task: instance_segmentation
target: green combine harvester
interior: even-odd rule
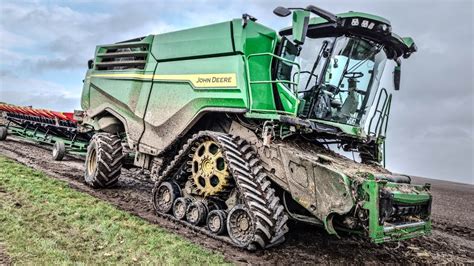
[[[395,175],[384,168],[386,132],[392,97],[388,90],[379,86],[387,61],[392,61],[394,89],[399,90],[401,58],[408,58],[417,49],[412,38],[395,35],[389,21],[381,17],[359,12],[350,12],[335,15],[314,6],[303,8],[275,8],[274,13],[281,17],[292,16],[292,26],[278,32],[259,23],[252,16],[244,14],[241,19],[185,30],[143,37],[108,45],[98,45],[84,80],[81,104],[84,111],[76,111],[74,117],[82,134],[91,134],[86,156],[85,181],[93,187],[103,188],[115,185],[124,166],[144,169],[155,183],[152,201],[158,215],[171,219],[181,226],[194,228],[204,233],[246,249],[268,248],[282,243],[288,231],[287,220],[292,219],[322,226],[330,234],[336,235],[341,232],[356,234],[378,243],[402,240],[429,234],[431,230],[431,197],[429,185],[413,185],[409,176]],[[340,155],[347,152],[353,159]]]

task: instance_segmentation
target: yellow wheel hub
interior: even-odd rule
[[[212,196],[224,190],[229,184],[229,173],[227,168],[227,164],[224,159],[222,152],[218,145],[213,141],[209,140],[202,143],[196,148],[192,161],[192,177],[199,194],[205,196]]]

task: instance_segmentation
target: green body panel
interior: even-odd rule
[[[398,203],[426,203],[432,200],[429,191],[429,187],[417,185],[400,184],[392,183],[388,183],[384,181],[376,181],[371,175],[367,180],[365,180],[362,186],[363,192],[366,196],[366,201],[362,208],[366,209],[369,213],[369,228],[368,235],[374,243],[381,243],[391,241],[402,240],[424,235],[427,235],[431,233],[431,220],[427,219],[421,222],[409,224],[409,226],[398,228],[395,226],[384,226],[379,223],[380,208],[379,205],[379,193],[381,189],[388,188],[394,196],[394,201]]]
[[[248,76],[249,82],[255,82],[264,81],[262,82],[272,81],[271,72],[271,63],[273,58],[268,55],[248,57],[254,54],[267,53],[272,54],[277,43],[277,36],[276,32],[268,28],[254,27],[259,24],[250,21],[244,29],[241,29],[242,34],[241,39],[241,43],[248,65]],[[250,95],[252,102],[251,109],[268,110],[274,110],[276,109],[272,92],[272,83],[259,83],[251,84],[246,86],[250,87]]]
[[[226,54],[234,52],[231,33],[232,22],[224,22],[221,23],[173,32],[160,34],[155,36],[153,44],[152,51],[158,61],[167,60],[175,60],[179,58],[193,57],[214,56],[221,54]]]
[[[133,146],[139,142],[145,153],[156,154],[169,145],[179,134],[184,132],[202,112],[234,109],[239,112],[252,109],[275,111],[275,102],[273,97],[271,72],[272,54],[279,39],[275,31],[257,23],[250,21],[242,28],[242,19],[181,31],[148,36],[141,40],[133,40],[133,47],[148,47],[149,51],[144,69],[100,69],[100,65],[103,61],[101,55],[107,54],[107,49],[122,48],[127,46],[127,42],[112,45],[98,46],[96,50],[95,67],[87,72],[82,95],[82,108],[88,111],[88,117],[92,118],[113,112],[125,125],[129,142]],[[232,74],[236,81],[230,86],[210,86],[196,87],[199,77],[192,81],[193,75],[201,75],[217,74]],[[292,114],[297,106],[297,99],[287,92],[285,107]],[[256,56],[249,60],[249,56],[266,52],[267,56]],[[265,81],[254,85],[252,81]],[[145,126],[148,130],[144,131]]]
[[[319,123],[328,125],[333,126],[339,129],[344,133],[348,135],[355,136],[361,138],[365,138],[366,136],[362,129],[361,128],[356,126],[352,126],[347,124],[338,123],[324,120],[320,120],[316,119],[313,121],[317,121]]]
[[[245,84],[245,76],[237,74],[237,88],[214,88],[210,89],[200,88],[195,88],[187,82],[169,82],[155,81],[153,89],[150,95],[150,99],[145,118],[148,130],[145,130],[141,144],[154,148],[163,145],[162,149],[168,145],[176,137],[178,132],[184,132],[186,128],[190,125],[199,113],[208,110],[243,109],[247,109],[247,90]],[[227,73],[245,73],[242,55],[233,55],[231,56],[188,60],[172,61],[160,63],[157,69],[157,74],[161,74],[214,73],[218,72]],[[157,138],[160,139],[160,144],[157,143]]]
[[[296,43],[304,43],[304,39],[306,38],[306,31],[309,20],[310,14],[310,12],[306,10],[294,10],[293,13],[292,24],[293,22],[292,31],[293,37]]]

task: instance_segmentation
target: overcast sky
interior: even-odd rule
[[[242,13],[248,13],[258,18],[259,22],[278,30],[290,23],[288,19],[275,17],[272,13],[273,8],[279,5],[288,6],[305,6],[312,4],[336,13],[350,11],[358,11],[377,14],[390,20],[394,31],[400,35],[413,37],[420,50],[402,65],[402,89],[394,94],[388,134],[387,151],[387,164],[391,171],[474,184],[473,164],[474,142],[474,71],[473,0],[423,1],[290,1],[170,1],[90,1],[86,0],[66,1],[10,1],[0,0],[0,100],[15,104],[69,111],[80,107],[80,96],[87,60],[93,57],[95,45],[120,41],[131,38],[224,21],[240,17]]]

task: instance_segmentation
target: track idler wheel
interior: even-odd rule
[[[195,201],[188,206],[186,213],[186,218],[191,224],[196,225],[200,225],[205,223],[206,221],[207,216],[208,212],[208,208],[206,204],[202,201]]]
[[[164,182],[159,185],[159,187],[153,191],[153,200],[154,206],[156,211],[160,213],[169,213],[173,209],[173,205],[176,199],[181,196],[181,191],[178,185],[174,182]]]
[[[60,141],[56,141],[54,144],[52,152],[52,156],[53,160],[57,161],[61,161],[64,157],[66,153],[66,150],[64,142]]]
[[[178,219],[178,220],[182,220],[186,218],[186,213],[188,206],[192,203],[192,199],[188,197],[181,197],[177,199],[176,200],[173,205],[173,213],[174,217]]]
[[[229,212],[227,220],[227,229],[229,236],[233,241],[236,244],[241,247],[247,247],[253,240],[256,231],[255,228],[255,223],[248,210],[244,205],[237,205]]]
[[[226,220],[227,216],[224,210],[213,210],[208,214],[207,221],[207,226],[210,232],[217,235],[220,235],[226,232]]]

